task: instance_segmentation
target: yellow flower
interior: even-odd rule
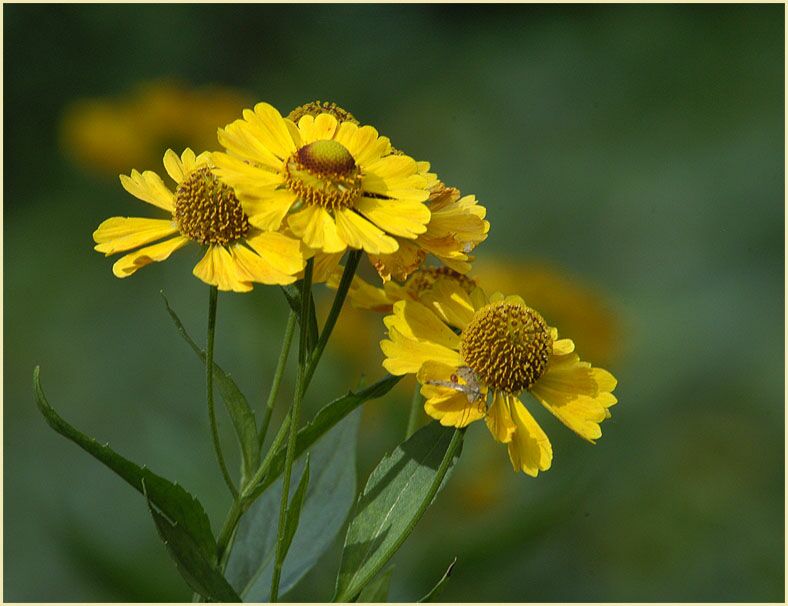
[[[495,440],[507,444],[510,459],[515,470],[534,476],[550,467],[552,460],[552,448],[546,435],[522,403],[519,396],[526,390],[571,430],[592,443],[601,435],[599,423],[610,416],[608,408],[618,401],[612,394],[617,382],[610,373],[580,360],[570,339],[558,339],[558,331],[548,326],[540,314],[526,305],[520,297],[495,294],[488,299],[479,287],[468,292],[455,282],[438,278],[431,289],[422,294],[421,301],[403,300],[394,304],[393,314],[384,319],[389,338],[380,343],[386,357],[383,366],[394,375],[416,373],[425,401],[425,412],[445,426],[463,427],[474,421],[484,419]]]
[[[471,268],[470,262],[474,259],[469,254],[476,246],[487,238],[490,225],[485,219],[486,209],[478,203],[474,195],[462,196],[459,190],[436,181],[427,202],[431,215],[426,231],[414,240],[410,241],[399,239],[400,246],[396,252],[372,257],[373,264],[384,282],[394,279],[402,282],[423,263],[427,254],[431,254],[448,267],[460,273],[467,273]],[[421,164],[422,174],[428,174],[429,164],[425,162]]]
[[[242,118],[219,130],[219,140],[229,153],[214,153],[219,176],[236,190],[252,225],[264,231],[279,231],[283,223],[311,249],[330,254],[340,253],[348,248],[359,249],[373,255],[393,253],[399,246],[393,235],[412,240],[425,231],[431,215],[425,203],[429,195],[427,179],[419,173],[417,163],[408,156],[391,154],[391,143],[371,126],[358,126],[352,121],[339,121],[332,113],[305,114],[295,123],[282,117],[278,111],[267,103],[258,103],[253,110],[245,110]]]
[[[209,147],[215,140],[217,126],[228,122],[247,101],[247,95],[232,89],[221,87],[192,88],[181,83],[165,80],[141,83],[121,98],[104,97],[78,100],[68,106],[62,117],[60,127],[60,141],[64,151],[85,169],[113,177],[130,166],[151,164],[159,159],[162,149],[174,145],[197,149]]]
[[[130,176],[121,175],[120,179],[124,188],[135,197],[172,214],[168,219],[113,217],[104,221],[93,234],[96,250],[107,255],[137,249],[119,259],[113,266],[113,273],[120,278],[126,278],[147,264],[165,260],[175,251],[193,241],[207,248],[204,255],[192,272],[203,281],[225,291],[245,292],[252,289],[252,281],[267,284],[287,284],[295,281],[295,274],[304,268],[305,262],[299,241],[277,232],[262,232],[252,226],[233,190],[214,174],[209,153],[205,152],[197,156],[188,147],[179,158],[171,149],[164,154],[164,167],[177,186],[173,193],[154,171],[132,171]]]

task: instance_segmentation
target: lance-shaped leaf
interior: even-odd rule
[[[381,603],[388,602],[388,596],[392,574],[394,567],[392,566],[380,574],[373,580],[365,586],[358,596],[357,602],[362,603]]]
[[[241,448],[243,469],[241,474],[246,478],[250,478],[259,463],[260,455],[260,446],[257,439],[257,430],[255,416],[247,400],[231,377],[219,365],[214,362],[213,367],[214,380],[230,417]],[[206,358],[206,354],[192,338],[162,292],[162,296],[167,310],[178,332],[192,349],[204,365]]]
[[[333,401],[321,409],[310,423],[297,432],[295,456],[299,456],[349,414],[354,410],[367,401],[381,397],[390,391],[402,377],[389,375],[383,379],[356,393],[350,391],[345,395]],[[283,470],[287,447],[283,446],[275,455],[268,473],[251,493],[251,497],[255,498],[280,476]]]
[[[353,504],[356,486],[355,455],[360,414],[357,412],[348,416],[310,449],[310,477],[306,489],[298,527],[292,539],[292,545],[284,561],[280,583],[280,595],[283,595],[315,565],[320,557],[332,543],[342,527]],[[226,577],[245,601],[258,602],[268,601],[274,562],[282,482],[281,476],[249,509],[239,524],[226,569]],[[299,489],[294,486],[295,480],[305,465],[303,456],[294,463],[290,494],[297,494]],[[294,509],[295,495],[289,509]]]
[[[161,513],[148,498],[148,506],[160,537],[174,561],[180,573],[191,589],[207,599],[219,602],[240,602],[241,600],[219,570],[214,558],[209,558],[195,542],[191,536],[184,528]],[[143,480],[143,490],[145,485]]]
[[[429,593],[419,600],[420,603],[425,602],[433,602],[443,590],[450,576],[457,561],[456,556],[446,571]]]
[[[383,567],[405,540],[434,499],[449,471],[458,457],[464,430],[443,427],[436,420],[400,444],[391,455],[385,456],[371,474],[364,489],[355,506],[353,516],[346,535],[334,601],[345,602],[352,601]]]
[[[34,390],[38,407],[47,422],[54,430],[79,446],[113,471],[142,494],[146,494],[151,503],[170,520],[179,526],[180,531],[187,535],[196,548],[209,560],[215,560],[216,546],[209,520],[198,500],[180,486],[154,473],[145,467],[141,467],[113,451],[107,444],[101,445],[94,439],[85,435],[61,418],[49,404],[40,384],[40,367],[34,369]]]
[[[283,547],[284,555],[286,556],[298,527],[307,487],[309,482],[309,455],[307,452],[305,467],[297,488],[286,510]]]

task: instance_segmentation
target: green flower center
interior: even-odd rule
[[[296,193],[304,204],[317,205],[330,210],[352,207],[361,194],[361,174],[352,155],[343,145],[333,140],[318,140],[302,147],[287,162],[285,180],[287,188]]]
[[[209,168],[201,168],[190,174],[176,189],[174,218],[181,233],[203,245],[225,245],[246,236],[250,228],[248,218],[243,209],[232,188],[218,179]]]
[[[466,363],[487,386],[494,390],[515,394],[529,388],[544,374],[552,349],[552,337],[544,319],[533,309],[516,304],[500,302],[488,305],[478,310],[461,335],[460,352]]]

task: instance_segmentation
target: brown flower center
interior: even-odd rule
[[[330,210],[352,207],[361,194],[361,174],[352,155],[343,145],[333,140],[318,140],[302,147],[287,161],[285,180],[287,187],[297,195],[304,204],[317,205]]]
[[[546,323],[539,313],[528,307],[511,303],[500,302],[487,305],[476,312],[473,319],[461,334],[460,352],[466,363],[487,386],[494,390],[516,394],[532,386],[544,374],[552,348],[552,337]]]
[[[340,122],[348,121],[358,125],[359,123],[351,113],[332,102],[314,101],[295,108],[288,116],[288,119],[296,123],[305,115],[309,115],[315,117],[322,113],[327,113],[333,116]]]
[[[224,245],[246,236],[250,228],[248,218],[243,209],[232,188],[218,179],[209,168],[201,168],[190,174],[176,189],[174,218],[181,233],[203,245],[219,244]]]
[[[439,278],[446,278],[456,283],[469,295],[477,285],[475,280],[448,267],[443,266],[441,267],[424,267],[413,273],[404,285],[407,291],[414,299],[418,299],[419,295],[426,290],[432,287]]]

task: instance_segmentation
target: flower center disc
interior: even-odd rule
[[[176,188],[174,217],[181,233],[203,245],[217,244],[224,245],[246,236],[250,228],[248,218],[243,209],[232,188],[218,179],[209,168],[202,168],[195,171]]]
[[[291,157],[286,166],[286,186],[300,197],[306,204],[315,205],[334,210],[341,208],[351,207],[361,195],[361,175],[353,157],[343,145],[333,140],[318,140],[302,147]]]
[[[517,394],[534,384],[544,373],[552,348],[552,338],[546,322],[537,312],[527,307],[510,303],[494,303],[480,309],[462,333],[460,351],[466,363],[486,385],[494,390]]]
[[[295,108],[288,116],[288,119],[296,123],[305,115],[309,115],[315,117],[322,113],[327,113],[333,116],[340,122],[348,121],[358,125],[359,123],[353,115],[343,108],[332,102],[314,101]]]
[[[414,299],[418,299],[419,295],[433,286],[438,279],[443,277],[457,283],[458,286],[469,295],[477,285],[473,279],[445,266],[439,267],[424,267],[415,272],[407,281],[405,285],[408,292]]]

